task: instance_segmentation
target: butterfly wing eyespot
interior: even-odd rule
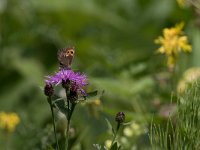
[[[66,68],[71,69],[71,66],[75,51],[75,49],[70,47],[71,48],[64,48],[58,51],[58,60],[62,68]]]
[[[67,51],[67,56],[74,56],[74,49],[70,49],[68,50]]]

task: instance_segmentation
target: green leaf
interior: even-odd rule
[[[118,150],[117,142],[116,142],[112,145],[111,150]]]
[[[132,121],[130,122],[122,123],[122,125],[127,126],[127,125],[131,125],[133,122]]]
[[[118,149],[119,150],[121,149],[121,146],[119,146]]]
[[[115,131],[112,125],[108,119],[106,118],[104,119],[106,120],[108,127],[109,131],[112,131],[113,135],[115,134]]]
[[[104,91],[100,92],[99,92],[96,90],[88,93],[87,92],[87,96],[84,96],[80,97],[78,101],[91,100],[89,101],[98,99],[103,95]]]
[[[56,95],[54,95],[50,98],[52,99],[52,104],[54,108],[57,108],[55,103],[58,101],[63,100],[65,100],[63,98]]]
[[[93,147],[97,149],[97,150],[101,150],[101,145],[99,144],[93,144]]]
[[[53,106],[54,104],[56,108],[61,112],[67,116],[68,112],[67,108],[65,104],[65,102],[63,98],[60,98],[54,101],[53,102]]]
[[[91,98],[97,96],[98,92],[96,89],[95,91],[87,93],[87,96],[84,96],[87,98]]]

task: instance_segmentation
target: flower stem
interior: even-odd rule
[[[110,149],[111,149],[113,145],[117,135],[117,133],[120,127],[120,123],[118,123],[116,129],[116,131],[115,131],[113,139],[111,145]]]
[[[67,116],[68,118],[67,117],[68,122],[67,124],[67,128],[66,135],[67,133],[66,137],[67,143],[66,150],[68,150],[69,140],[69,130],[71,118],[76,105],[76,103],[72,103],[71,105],[71,109],[69,109],[69,112]],[[69,100],[68,99],[68,101],[69,101]]]
[[[68,98],[68,88],[65,88],[67,103],[67,124],[66,137],[66,148],[64,149],[68,150],[69,142],[69,134],[70,120],[70,113],[71,115],[70,106],[70,102]]]
[[[54,134],[56,142],[56,146],[57,150],[60,150],[59,146],[56,132],[55,119],[53,108],[51,97],[48,97],[48,101],[51,109],[52,117],[52,125],[53,123]]]
[[[69,120],[71,120],[72,115],[76,105],[76,103],[72,103],[71,107],[71,111],[69,115]]]
[[[69,131],[70,121],[69,119],[67,125],[66,138],[66,150],[68,150],[69,140]]]

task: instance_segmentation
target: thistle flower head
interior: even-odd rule
[[[54,92],[53,86],[50,84],[46,84],[44,88],[44,94],[47,96],[52,96]]]
[[[192,48],[190,44],[188,42],[188,37],[183,34],[182,30],[184,26],[184,23],[179,23],[181,24],[177,24],[175,27],[169,28],[165,28],[163,31],[163,36],[159,36],[155,41],[156,44],[160,44],[161,46],[158,50],[159,53],[164,54],[167,56],[168,61],[167,63],[169,68],[173,68],[177,57],[178,53],[182,51],[185,52],[191,52]]]
[[[78,93],[75,91],[70,90],[70,92],[67,97],[67,99],[69,99],[71,103],[75,103],[76,101],[77,99],[78,101]]]
[[[118,122],[120,124],[124,122],[125,118],[125,114],[123,112],[119,112],[116,114],[115,121]]]
[[[65,82],[69,84],[70,88],[70,90],[75,91],[84,95],[85,95],[85,92],[83,88],[87,85],[88,85],[87,78],[87,76],[78,72],[77,73],[71,70],[63,69],[59,69],[61,70],[55,73],[55,74],[51,76],[47,76],[47,79],[45,80],[46,84],[54,85],[57,86],[57,85],[65,83]]]

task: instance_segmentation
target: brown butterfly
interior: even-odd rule
[[[74,47],[68,47],[66,48],[60,49],[58,52],[58,60],[60,64],[60,67],[68,69],[72,69],[71,68],[72,61],[75,53],[75,51]]]

